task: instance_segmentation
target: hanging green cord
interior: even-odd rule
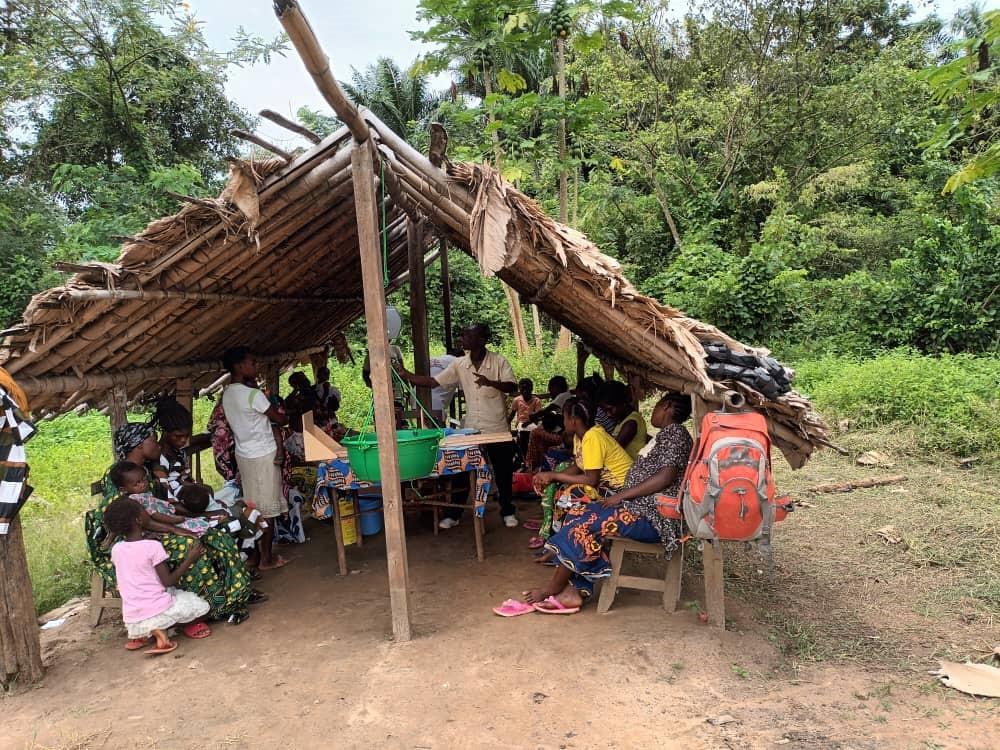
[[[380,181],[381,203],[381,233],[383,257],[383,277],[384,289],[388,289],[389,283],[388,253],[387,240],[387,223],[385,193],[385,180],[384,176],[385,166],[385,160],[380,158]]]

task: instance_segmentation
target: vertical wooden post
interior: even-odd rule
[[[43,675],[39,631],[23,540],[20,518],[14,518],[10,523],[8,533],[0,537],[0,688],[6,689],[14,683],[28,684],[39,681]]]
[[[424,227],[422,222],[418,223],[408,218],[407,225],[408,263],[409,267],[410,307],[412,338],[414,353],[414,371],[421,374],[429,374],[430,367],[429,339],[427,317],[424,253]],[[418,400],[428,412],[431,407],[431,393],[429,388],[422,387],[417,389]]]
[[[314,383],[318,382],[318,370],[324,367],[328,367],[329,355],[329,349],[325,348],[322,352],[317,352],[310,355],[310,363],[313,373],[313,381]]]
[[[544,349],[544,340],[539,309],[536,303],[531,305],[533,322],[534,336],[536,349],[540,352]]]
[[[614,380],[615,374],[615,370],[614,365],[606,361],[602,360],[600,362],[602,368],[603,374],[605,381],[609,381]]]
[[[407,558],[389,357],[381,257],[379,245],[375,187],[371,153],[367,147],[355,142],[352,147],[351,163],[364,296],[364,302],[369,354],[383,498],[386,550],[394,637],[401,642],[411,640],[411,629]]]
[[[124,385],[115,385],[110,392],[108,403],[110,427],[112,436],[112,446],[114,435],[117,429],[125,424],[127,420],[127,391]],[[114,454],[113,446],[112,449],[112,454],[115,461],[118,461],[118,456]]]
[[[449,243],[446,238],[440,238],[440,269],[442,289],[442,297],[444,328],[444,343],[448,354],[454,348],[450,282],[449,261],[448,255]]]
[[[263,370],[263,374],[265,385],[269,392],[270,397],[279,395],[280,377],[280,367],[276,364],[267,364]]]
[[[586,348],[580,343],[577,347],[577,365],[576,370],[577,380],[577,384],[582,382],[586,375],[586,363],[590,355]]]
[[[709,618],[709,622],[712,626],[725,629],[724,569],[721,542],[705,540],[702,548],[703,560],[706,609]]]
[[[693,428],[691,432],[693,439],[697,442],[700,436],[701,426],[704,416],[712,410],[708,403],[700,396],[696,394],[691,394],[692,406],[692,416]]]
[[[190,378],[181,378],[176,381],[175,389],[176,395],[176,400],[189,411],[193,413],[193,380]]]

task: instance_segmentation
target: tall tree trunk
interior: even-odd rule
[[[39,681],[43,674],[39,632],[19,517],[11,522],[8,534],[0,536],[0,689],[6,689],[15,683],[26,685]]]
[[[522,356],[528,352],[529,345],[521,311],[519,296],[517,292],[502,281],[501,282],[508,301],[509,314],[511,321],[514,340],[517,352]],[[498,131],[495,127],[490,129],[494,155],[494,166],[498,171],[502,171],[502,155]],[[483,67],[485,96],[488,98],[493,94],[491,76],[492,74],[488,67]],[[492,125],[496,122],[492,111],[488,111],[488,121]]]
[[[538,351],[542,351],[544,344],[544,340],[539,310],[537,305],[531,305],[534,331],[535,346]]]
[[[558,139],[560,164],[559,181],[559,219],[562,224],[566,224],[568,220],[568,192],[566,163],[567,155],[567,131],[565,118],[560,118],[558,125]],[[565,101],[566,89],[565,60],[565,40],[561,37],[556,37],[556,59],[558,96]],[[565,326],[561,326],[556,351],[562,351],[569,348],[571,341],[571,333]]]

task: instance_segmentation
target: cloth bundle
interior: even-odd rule
[[[28,472],[24,443],[35,434],[36,428],[26,415],[27,405],[25,396],[6,371],[0,368],[0,535],[7,535],[10,524],[30,495],[32,488],[26,483]]]

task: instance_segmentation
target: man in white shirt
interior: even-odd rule
[[[413,385],[432,388],[460,386],[466,399],[466,413],[462,423],[463,427],[476,429],[483,433],[511,433],[507,416],[507,395],[517,391],[516,379],[510,364],[503,356],[485,349],[491,333],[489,327],[482,323],[464,329],[462,333],[462,346],[469,353],[454,361],[436,376],[422,375],[403,371],[402,377]],[[512,437],[509,442],[486,444],[483,448],[491,463],[504,522],[507,527],[512,528],[518,525],[512,493],[515,447]],[[447,529],[458,525],[458,519],[449,513],[440,523],[441,527]]]
[[[231,378],[223,393],[222,400],[224,413],[234,437],[236,456],[244,498],[253,503],[268,522],[258,543],[260,555],[259,570],[269,570],[284,566],[288,561],[279,555],[271,556],[275,519],[288,511],[281,487],[281,467],[276,463],[277,447],[271,426],[272,422],[283,425],[286,420],[281,411],[272,405],[267,397],[257,386],[257,365],[255,357],[246,347],[233,347],[223,354],[223,364],[229,370]]]
[[[447,422],[450,405],[455,393],[458,389],[454,386],[445,387],[439,386],[431,390],[431,413],[443,427]],[[439,356],[431,357],[429,364],[430,376],[434,378],[445,370],[459,357],[464,356],[464,352],[450,352]]]

